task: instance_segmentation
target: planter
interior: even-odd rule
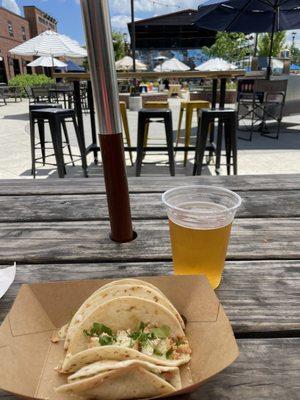
[[[132,111],[139,111],[142,107],[142,100],[140,96],[130,96],[129,99],[129,110]]]

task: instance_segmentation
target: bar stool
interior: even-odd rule
[[[84,147],[84,143],[79,132],[74,110],[64,109],[55,107],[57,108],[45,108],[31,111],[30,116],[30,132],[31,140],[32,162],[32,174],[35,179],[36,173],[35,164],[39,160],[35,158],[35,125],[37,121],[49,121],[50,130],[56,162],[57,169],[59,177],[63,178],[66,173],[63,154],[63,147],[61,127],[64,126],[67,119],[71,119],[75,130],[82,160],[82,167],[84,170],[84,175],[87,176],[86,150]]]
[[[237,175],[237,145],[236,130],[237,112],[233,109],[203,109],[201,112],[201,116],[199,119],[195,157],[195,162],[193,171],[193,175],[201,175],[202,171],[204,154],[205,153],[207,141],[209,133],[209,128],[210,124],[214,124],[215,119],[219,118],[219,125],[216,148],[216,172],[219,174],[222,145],[223,127],[224,125],[224,132],[226,155],[227,174],[230,175],[231,165],[231,157],[233,160],[233,167],[234,175]]]
[[[140,109],[138,116],[138,127],[137,148],[136,171],[136,176],[140,176],[144,151],[158,151],[155,147],[150,148],[144,147],[146,131],[146,125],[152,122],[158,122],[152,120],[154,119],[161,118],[165,125],[166,136],[167,148],[169,159],[169,167],[171,176],[175,176],[175,163],[174,159],[173,136],[172,113],[170,109]]]
[[[147,109],[169,109],[169,105],[168,101],[147,101],[146,103],[145,101],[144,108]],[[145,126],[145,136],[144,147],[147,147],[149,134],[149,125],[148,122]]]
[[[119,102],[120,106],[121,114],[124,131],[127,145],[129,147],[131,147],[131,142],[127,114],[126,102],[122,101]],[[129,153],[130,159],[132,165],[134,164],[133,161],[132,152],[130,149]]]
[[[211,104],[207,101],[197,100],[195,101],[183,101],[181,102],[179,118],[177,137],[176,143],[176,147],[178,147],[179,142],[181,134],[181,128],[183,116],[184,111],[186,111],[185,134],[185,147],[187,148],[190,144],[190,140],[192,125],[192,119],[194,111],[198,111],[204,108],[210,108]],[[188,149],[186,149],[184,153],[184,166],[186,166],[188,154]]]
[[[40,142],[33,145],[40,145],[40,147],[42,155],[42,160],[43,166],[45,166],[46,160],[46,151],[45,144],[46,146],[45,137],[45,121],[43,120],[37,120],[39,135]],[[47,108],[51,108],[62,109],[62,105],[61,104],[45,103],[36,103],[38,104],[33,104],[29,105],[29,113],[30,113],[34,110],[39,110]],[[65,121],[63,121],[62,124],[63,129],[66,143],[71,161],[74,166],[73,156],[71,150],[68,134],[66,127]]]

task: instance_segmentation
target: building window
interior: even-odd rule
[[[14,35],[13,25],[12,25],[11,21],[8,21],[8,32],[11,37],[15,36]]]
[[[38,17],[39,22],[45,25],[46,23],[44,19],[40,17]]]
[[[21,29],[23,40],[26,41],[27,40],[25,27],[23,26],[22,25]]]

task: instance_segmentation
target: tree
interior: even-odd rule
[[[295,64],[299,64],[300,62],[300,49],[296,47],[291,46],[290,52],[291,54],[291,63]]]
[[[269,56],[271,41],[271,35],[268,33],[263,34],[259,35],[258,42],[258,55],[261,56],[267,57]],[[273,46],[272,53],[272,57],[277,57],[280,53],[281,50],[285,48],[285,43],[286,35],[284,31],[282,31],[274,34]]]
[[[250,42],[246,35],[242,33],[232,33],[218,32],[216,36],[216,40],[214,44],[210,48],[206,47],[202,48],[203,53],[210,57],[219,57],[230,62],[239,61],[245,58],[250,52]]]
[[[120,33],[116,32],[113,32],[112,35],[113,39],[113,43],[115,55],[115,59],[116,61],[124,57],[125,55],[125,42],[124,35]]]

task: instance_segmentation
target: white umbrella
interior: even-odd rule
[[[129,56],[126,56],[121,59],[117,61],[116,60],[115,66],[116,64],[116,69],[120,71],[121,70],[127,70],[125,71],[132,70],[133,68],[133,58]],[[147,70],[147,66],[138,60],[136,60],[136,70]]]
[[[174,58],[168,60],[157,66],[154,70],[156,72],[168,72],[181,71],[185,71],[190,70],[190,67],[189,67],[185,64],[174,57]]]
[[[273,70],[274,69],[283,69],[284,67],[284,63],[282,61],[275,58],[272,58],[271,65]]]
[[[53,67],[62,68],[67,67],[67,64],[55,58],[48,56],[42,56],[28,64],[27,66],[32,67],[40,67],[38,66],[45,67]]]
[[[236,69],[238,68],[235,65],[228,62],[220,58],[215,58],[207,61],[195,68],[195,70],[202,71],[224,71]]]
[[[40,56],[63,57],[82,58],[87,56],[87,51],[83,48],[75,41],[68,37],[49,30],[48,30],[33,38],[10,50],[11,55],[12,54],[24,56]]]

